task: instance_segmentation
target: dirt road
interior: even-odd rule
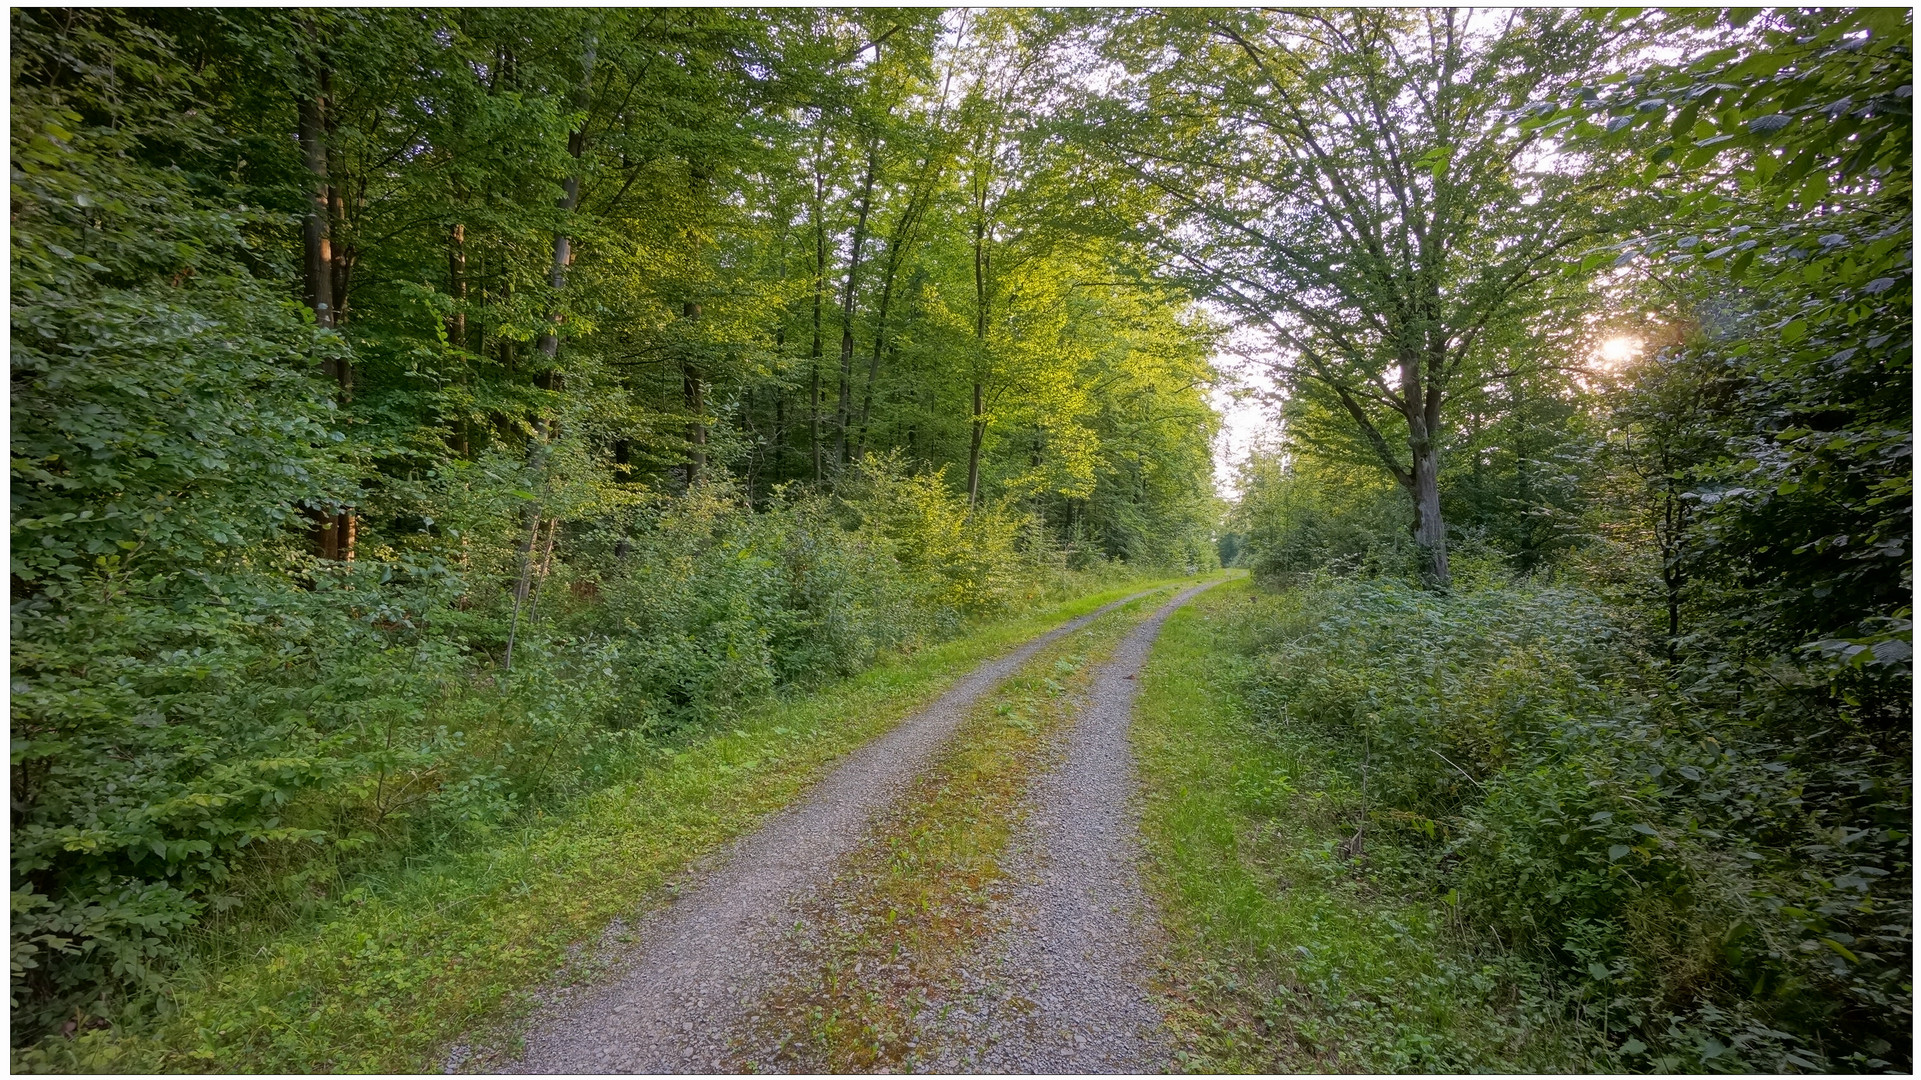
[[[1039,650],[1104,614],[1150,593],[1139,593],[1067,623],[968,674],[930,706],[854,754],[804,799],[734,846],[694,887],[635,927],[636,948],[611,960],[612,977],[584,992],[558,995],[527,1037],[525,1053],[509,1070],[534,1073],[703,1072],[725,1067],[730,1033],[763,982],[784,928],[792,925],[801,896],[830,877],[836,862],[859,844],[874,813],[887,805],[947,741],[969,705],[1007,678]]]

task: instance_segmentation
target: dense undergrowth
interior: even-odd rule
[[[1042,545],[1020,546],[1018,519],[969,514],[936,478],[870,473],[850,498],[801,497],[758,513],[723,488],[705,488],[647,510],[598,557],[562,564],[516,616],[511,590],[478,589],[456,569],[364,560],[326,572],[313,590],[290,588],[239,567],[162,576],[102,575],[100,595],[73,598],[55,616],[16,611],[15,685],[16,777],[15,871],[29,882],[13,899],[16,1037],[91,1027],[145,1011],[166,988],[181,938],[207,919],[290,924],[353,887],[356,876],[423,852],[458,850],[616,781],[641,749],[685,726],[702,725],[783,692],[854,673],[881,655],[938,641],[981,617],[1118,580],[1120,568],[1070,571]]]
[[[1208,322],[1115,267],[1140,261],[1120,245],[1039,243],[998,254],[999,237],[1037,235],[986,206],[965,226],[962,143],[1000,147],[1024,126],[1009,110],[969,105],[967,137],[930,100],[941,27],[935,16],[828,11],[220,12],[24,8],[12,14],[11,445],[11,1026],[13,1050],[41,1064],[162,1016],[196,979],[248,981],[239,943],[272,950],[409,866],[472,855],[612,796],[678,740],[725,734],[752,712],[981,626],[1159,568],[1199,566],[1211,517]],[[366,984],[392,1002],[427,994],[415,968],[388,981],[311,959],[287,966],[327,1002]],[[249,1061],[297,1070],[335,1059],[340,1039],[294,1033]],[[539,978],[535,949],[501,980]],[[978,42],[957,61],[978,70],[994,62]],[[649,847],[645,868],[687,852]],[[738,791],[694,785],[688,800]]]
[[[598,761],[603,785],[571,798],[550,795],[512,815],[453,835],[416,829],[411,844],[394,843],[347,858],[316,851],[306,873],[309,889],[297,896],[274,880],[286,867],[240,866],[260,876],[270,899],[205,916],[173,942],[179,959],[146,997],[135,997],[98,1024],[15,1051],[14,1065],[32,1071],[421,1071],[439,1067],[452,1044],[483,1068],[511,1056],[512,1030],[541,987],[578,977],[595,956],[592,941],[622,940],[624,921],[670,894],[675,874],[788,802],[835,760],[935,696],[958,674],[1032,634],[1139,587],[1137,583],[985,619],[946,643],[884,656],[860,674],[802,694],[779,694],[740,709],[718,724],[686,724],[604,749]]]
[[[1819,694],[1744,701],[1733,678],[1680,680],[1592,595],[1571,587],[1494,580],[1441,596],[1398,581],[1322,578],[1263,599],[1243,613],[1255,659],[1243,689],[1259,737],[1315,747],[1335,778],[1322,794],[1346,836],[1338,853],[1382,890],[1442,908],[1479,945],[1539,969],[1539,988],[1586,1028],[1603,1033],[1618,1064],[1657,1071],[1905,1070],[1910,1059],[1912,916],[1909,782],[1905,763],[1868,734],[1819,716]]]
[[[1358,811],[1357,775],[1346,764],[1349,747],[1311,724],[1266,722],[1248,707],[1246,690],[1262,663],[1256,649],[1271,621],[1275,598],[1242,582],[1211,592],[1170,619],[1144,670],[1134,735],[1144,786],[1148,881],[1157,895],[1169,941],[1160,981],[1179,1070],[1194,1073],[1606,1072],[1625,1065],[1558,995],[1540,960],[1507,950],[1466,923],[1461,906],[1428,888],[1407,886],[1381,858],[1387,838],[1375,836],[1368,859],[1353,860],[1350,844]]]

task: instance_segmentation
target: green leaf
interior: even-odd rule
[[[1859,957],[1831,937],[1821,937],[1819,940],[1851,963],[1858,965],[1860,961]]]

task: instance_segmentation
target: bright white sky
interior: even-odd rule
[[[1240,494],[1236,485],[1238,468],[1254,447],[1275,442],[1279,436],[1278,404],[1275,387],[1264,366],[1241,355],[1226,353],[1214,357],[1215,368],[1224,376],[1223,384],[1210,394],[1211,403],[1222,418],[1223,423],[1214,445],[1215,481],[1217,492],[1225,499],[1236,502]]]

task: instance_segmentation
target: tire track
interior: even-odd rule
[[[986,945],[969,992],[926,1022],[922,1043],[940,1048],[925,1065],[929,1072],[1134,1073],[1167,1071],[1169,1055],[1161,1014],[1148,991],[1150,942],[1159,929],[1141,880],[1136,773],[1128,732],[1138,675],[1166,617],[1217,581],[1184,590],[1129,633],[1095,679],[1089,706],[1066,736],[1065,758],[1034,786],[1032,809],[1007,863],[1014,888],[995,921],[1002,928]]]
[[[692,889],[642,921],[636,935],[641,943],[629,956],[615,959],[612,981],[553,1002],[527,1037],[523,1055],[503,1071],[540,1073],[703,1072],[723,1066],[730,1033],[762,986],[805,892],[829,880],[837,862],[860,842],[873,815],[893,801],[953,733],[972,703],[1009,677],[1041,649],[1115,609],[1161,590],[1151,589],[1118,600],[1034,638],[1004,656],[976,667],[926,708],[858,750],[798,802],[737,843]]]

